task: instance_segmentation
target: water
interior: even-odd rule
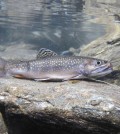
[[[0,0],[0,47],[1,51],[8,49],[8,46],[12,46],[14,43],[14,50],[18,45],[25,44],[24,46],[30,49],[36,49],[36,50],[42,47],[51,49],[56,51],[59,52],[65,51],[72,47],[76,49],[85,44],[87,44],[92,41],[104,34],[105,34],[104,26],[102,25],[96,24],[89,21],[92,17],[84,12],[84,4],[85,4],[83,0],[26,0],[5,0]]]

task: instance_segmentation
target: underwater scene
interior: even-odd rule
[[[55,134],[87,134],[111,134],[109,133],[118,134],[120,131],[120,62],[120,0],[38,0],[0,0],[0,134]]]
[[[7,2],[3,0],[1,0],[0,3],[0,49],[1,53],[5,51],[12,54],[8,55],[10,56],[15,55],[12,53],[17,53],[18,56],[20,50],[20,56],[22,51],[24,48],[23,54],[25,50],[28,56],[29,51],[26,51],[29,50],[34,50],[39,51],[40,48],[45,48],[50,49],[57,52],[57,53],[61,53],[65,51],[69,51],[71,49],[76,50],[80,49],[80,46],[85,45],[89,43],[99,37],[105,35],[105,25],[103,24],[98,24],[91,21],[94,17],[93,15],[89,15],[85,10],[85,2],[82,0],[77,0],[73,1],[69,0],[68,1],[56,0],[31,0],[25,1],[11,0],[13,1],[8,0]],[[23,58],[24,56],[20,57]],[[3,55],[2,53],[1,56]]]

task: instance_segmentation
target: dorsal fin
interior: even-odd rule
[[[36,59],[44,58],[47,57],[56,56],[58,54],[53,51],[45,48],[41,48],[38,53]]]

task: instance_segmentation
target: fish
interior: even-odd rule
[[[25,61],[11,61],[0,58],[0,77],[9,76],[16,77],[14,78],[30,79],[38,81],[54,81],[58,80],[63,81],[69,80],[80,79],[88,78],[105,76],[113,71],[113,67],[111,63],[110,62],[106,60],[98,59],[90,57],[78,56],[71,56],[59,55],[53,51],[45,48],[41,48],[38,53],[36,57],[36,59]]]

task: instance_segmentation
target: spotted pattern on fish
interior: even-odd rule
[[[43,58],[34,59],[36,60],[24,61],[6,61],[4,62],[0,60],[0,66],[1,70],[4,70],[5,73],[4,74],[8,76],[14,76],[12,77],[31,79],[43,81],[46,80],[62,80],[79,79],[87,77],[93,77],[97,76],[97,77],[111,73],[113,71],[112,64],[109,62],[105,60],[97,59],[88,57],[74,56],[64,56],[54,55],[48,56],[49,54],[44,55],[44,54],[40,56]],[[52,50],[51,53],[54,53]],[[2,73],[3,71],[1,72],[0,73],[3,75]]]

